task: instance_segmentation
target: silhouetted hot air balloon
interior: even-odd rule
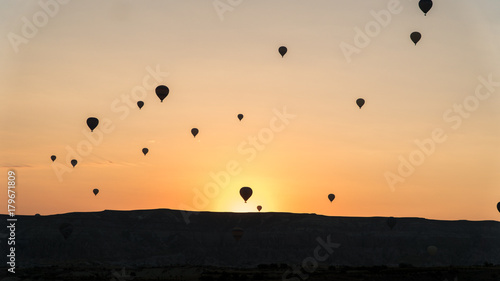
[[[56,160],[56,157],[57,156],[53,155],[50,157],[53,162]]]
[[[328,198],[330,201],[331,202],[335,199],[335,195],[334,194],[330,194],[329,193]]]
[[[392,231],[393,228],[396,224],[396,219],[393,217],[389,217],[387,220],[387,224]]]
[[[262,206],[260,205],[259,206],[258,204],[257,209],[259,212],[262,210]]]
[[[63,235],[64,239],[70,238],[69,237],[73,231],[73,226],[69,223],[62,223],[61,225],[60,223],[59,230],[62,235]]]
[[[418,32],[412,32],[410,36],[411,40],[413,41],[415,45],[418,43],[421,38],[421,34]]]
[[[144,105],[144,102],[142,101],[138,101],[137,104],[140,110]]]
[[[246,201],[250,198],[253,193],[252,189],[249,187],[242,187],[240,190],[240,194],[243,199],[244,199],[244,200],[246,204]]]
[[[500,202],[498,202],[497,205],[497,209],[500,213]]]
[[[278,50],[280,54],[280,56],[281,54],[283,58],[284,56],[287,52],[287,48],[285,46],[281,46],[281,48],[280,46]]]
[[[431,9],[433,4],[432,0],[420,0],[419,2],[419,6],[425,16],[427,12]]]
[[[427,252],[432,256],[436,255],[436,254],[438,250],[436,246],[428,246],[427,248]]]
[[[244,114],[238,114],[237,116],[240,121],[242,120],[244,116],[242,115]]]
[[[77,164],[78,163],[76,159],[72,159],[71,162],[71,163],[74,168]]]
[[[88,126],[91,130],[91,132],[98,126],[99,122],[99,120],[97,118],[93,117],[89,117],[86,122]]]
[[[361,110],[361,107],[365,104],[365,100],[362,98],[358,98],[356,101],[356,103]]]
[[[142,151],[145,156],[149,151],[149,149],[147,148],[143,148]]]
[[[95,188],[94,190],[93,188],[93,192],[95,196],[99,193],[99,189]]]
[[[237,241],[239,241],[243,235],[243,229],[239,227],[234,227],[232,230],[232,234],[234,239]]]
[[[192,128],[194,129],[191,129],[191,132],[194,137],[196,137],[196,136],[199,132],[200,131],[196,128]]]
[[[169,89],[168,87],[164,85],[159,85],[155,90],[156,94],[160,100],[161,102],[166,98],[169,93]]]

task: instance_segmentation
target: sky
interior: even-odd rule
[[[253,0],[179,1],[0,1],[0,134],[0,162],[6,190],[8,170],[16,173],[16,215],[164,208],[199,211],[255,212],[258,204],[264,212],[313,213],[332,216],[375,216],[418,217],[447,220],[500,220],[496,206],[500,199],[500,73],[498,63],[500,59],[500,1],[441,0],[424,16],[416,0],[336,1]],[[162,103],[155,93],[157,85],[165,85],[171,90]],[[252,187],[253,194],[246,204],[238,193],[242,186]],[[101,122],[92,133],[86,124],[87,117],[97,117]],[[422,39],[415,45],[409,38],[413,31],[421,32]],[[361,109],[355,104],[358,97],[367,101]],[[278,52],[280,45],[289,49],[283,58]],[[0,200],[7,203],[7,192],[0,192]],[[191,135],[192,127],[200,129],[196,138]],[[145,105],[140,110],[135,103],[141,99]],[[326,196],[331,193],[337,197],[331,203]],[[71,158],[79,161],[73,169]],[[150,149],[146,156],[142,152],[143,147]],[[93,188],[101,190],[95,197]]]

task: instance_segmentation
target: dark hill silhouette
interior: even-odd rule
[[[485,263],[500,264],[500,223],[495,221],[443,221],[418,218],[395,218],[396,223],[391,230],[385,217],[333,217],[310,214],[278,213],[224,213],[202,212],[190,216],[190,223],[186,224],[180,211],[165,209],[151,210],[121,211],[106,211],[90,213],[73,213],[45,216],[17,216],[16,239],[16,261],[18,267],[27,267],[49,265],[99,264],[129,266],[202,265],[247,267],[273,263],[301,264],[305,258],[314,257],[314,251],[320,244],[319,239],[340,244],[320,265],[337,265],[362,266],[411,264],[415,266],[457,266],[480,265]],[[7,228],[0,231],[0,248],[3,253],[7,253]],[[62,223],[71,223],[72,229],[66,240],[59,229]],[[243,228],[243,236],[237,242],[232,235],[233,227]],[[427,249],[431,244],[439,249],[435,255],[428,253]],[[0,215],[5,222],[7,215]],[[325,250],[321,248],[320,253],[325,254]]]

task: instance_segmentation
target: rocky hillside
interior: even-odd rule
[[[441,221],[416,218],[397,218],[392,229],[387,225],[387,217],[330,217],[311,214],[273,213],[221,213],[201,212],[189,216],[190,223],[186,223],[181,212],[176,210],[160,209],[132,211],[107,211],[92,213],[74,213],[46,216],[18,216],[16,228],[16,262],[18,267],[30,267],[39,265],[84,264],[101,264],[127,266],[197,265],[235,266],[243,267],[261,264],[282,263],[310,266],[321,265],[342,265],[359,266],[411,264],[415,266],[467,265],[481,265],[485,263],[500,264],[500,223],[493,221]],[[7,229],[3,228],[0,233],[0,251],[7,254]],[[239,240],[234,239],[232,229],[239,226],[244,233]],[[1,215],[1,220],[6,222],[7,216]]]

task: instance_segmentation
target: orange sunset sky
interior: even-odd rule
[[[255,211],[258,204],[267,212],[313,213],[336,216],[406,216],[439,219],[500,220],[496,205],[500,198],[500,17],[500,2],[495,0],[440,0],[425,17],[416,0],[336,1],[249,0],[183,1],[43,1],[0,1],[0,117],[0,163],[4,177],[2,185],[7,190],[7,170],[16,171],[16,213],[22,215],[163,208],[202,211]],[[157,85],[167,85],[171,91],[162,103],[154,93]],[[243,185],[253,188],[253,195],[245,205],[238,192]],[[85,119],[92,116],[100,119],[100,125],[91,134]],[[423,35],[415,47],[409,35],[416,30]],[[354,101],[363,97],[367,102],[360,110]],[[278,52],[280,45],[289,48],[283,59]],[[7,201],[7,192],[0,192],[2,207]],[[195,126],[200,132],[194,139],[189,130]],[[146,103],[140,111],[136,104],[139,99]],[[74,169],[69,163],[74,157],[79,161]],[[332,204],[326,197],[329,193],[336,194]],[[92,192],[95,187],[101,191],[96,197]],[[150,148],[145,157],[140,150]]]

